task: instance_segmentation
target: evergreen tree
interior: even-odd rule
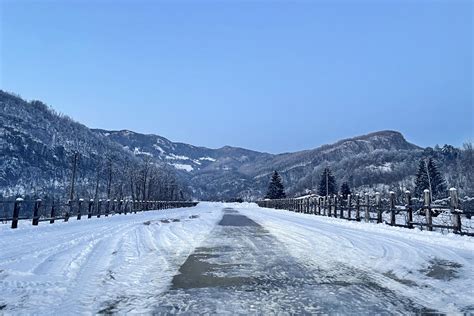
[[[348,198],[346,197],[351,194],[351,192],[348,182],[343,182],[343,184],[342,184],[340,189],[340,193],[344,198]]]
[[[324,196],[328,195],[337,194],[337,188],[336,181],[331,171],[327,166],[323,171],[318,189],[318,193],[320,196]]]
[[[425,189],[429,189],[431,193],[431,197],[439,197],[443,195],[446,190],[446,186],[445,182],[440,173],[432,157],[427,159],[421,159],[419,163],[418,170],[416,175],[415,186],[415,194],[418,196],[422,196]]]
[[[430,176],[431,188],[433,197],[442,197],[446,195],[446,184],[438,169],[434,159],[430,158],[428,161],[428,172]]]
[[[286,197],[286,195],[284,191],[284,187],[280,176],[277,171],[274,171],[272,175],[271,179],[266,196],[264,197],[267,199],[281,199]]]
[[[415,181],[415,196],[422,196],[425,189],[429,189],[430,185],[429,184],[428,176],[425,159],[421,159],[419,162],[418,168]]]

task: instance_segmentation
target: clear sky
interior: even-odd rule
[[[107,129],[126,129],[162,135],[172,140],[216,148],[227,144],[276,153],[311,148],[344,138],[384,129],[400,130],[409,141],[424,146],[449,143],[459,146],[464,141],[473,139],[473,1],[387,0],[273,1],[45,1],[0,0],[1,24],[0,87],[28,99],[39,99],[88,126]]]

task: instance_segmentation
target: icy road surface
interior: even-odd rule
[[[54,224],[41,223],[39,227],[32,227],[29,222],[22,223],[17,231],[0,224],[0,313],[23,313],[50,314],[134,312],[145,313],[247,313],[251,312],[324,313],[357,313],[474,312],[474,238],[394,228],[383,225],[357,223],[311,215],[259,208],[252,204],[201,203],[195,208],[157,211]]]

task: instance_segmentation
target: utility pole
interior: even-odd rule
[[[77,165],[79,154],[77,151],[74,154],[73,163],[72,176],[70,192],[69,199],[71,201],[73,200],[75,191],[75,182],[77,169]]]
[[[112,160],[109,156],[108,165],[108,176],[107,193],[107,199],[109,199],[111,198],[111,194],[112,176]]]
[[[328,189],[328,174],[329,170],[327,167],[325,174],[326,172],[326,196],[330,195],[329,194]]]

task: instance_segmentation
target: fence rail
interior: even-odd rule
[[[456,189],[452,188],[449,191],[449,205],[442,205],[432,204],[430,190],[424,190],[424,197],[421,202],[416,199],[412,199],[411,193],[407,190],[403,199],[405,203],[401,205],[396,204],[397,199],[394,192],[390,192],[388,199],[382,199],[380,193],[371,196],[367,193],[363,195],[356,194],[343,197],[339,195],[323,196],[311,196],[299,198],[293,198],[257,201],[257,204],[261,207],[287,210],[295,212],[333,217],[349,220],[382,223],[392,226],[410,228],[416,227],[430,231],[437,230],[465,235],[474,236],[474,222],[470,219],[473,214],[459,209],[459,201]]]
[[[47,221],[51,224],[58,220],[62,220],[66,222],[73,216],[79,221],[84,217],[90,218],[95,217],[99,218],[102,216],[106,217],[118,214],[127,214],[154,210],[158,210],[175,208],[192,207],[196,206],[199,202],[177,201],[143,201],[121,200],[86,200],[82,199],[65,201],[51,200],[44,201],[40,199],[34,200],[25,200],[18,198],[15,200],[6,200],[0,201],[0,223],[6,223],[11,221],[11,228],[17,228],[19,220],[32,220],[32,225],[36,226],[41,222]]]

